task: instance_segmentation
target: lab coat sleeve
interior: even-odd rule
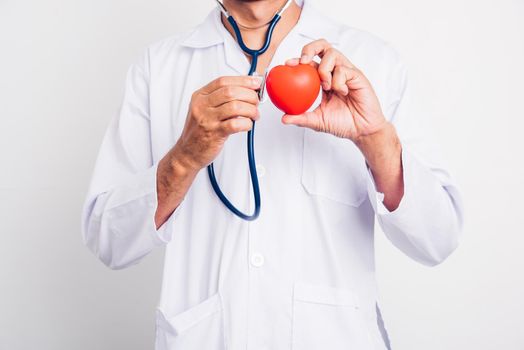
[[[135,264],[156,246],[160,246],[170,241],[172,232],[172,225],[181,209],[183,203],[179,205],[167,221],[157,230],[154,220],[157,204],[156,176],[158,163],[153,161],[150,125],[149,104],[149,64],[147,49],[144,54],[130,67],[127,73],[125,91],[120,111],[111,122],[107,130],[100,148],[91,182],[82,213],[82,232],[84,243],[99,259],[112,269],[119,269]]]
[[[460,194],[456,184],[444,166],[438,151],[425,138],[412,109],[410,89],[408,83],[406,67],[401,66],[394,71],[392,84],[397,86],[396,98],[385,108],[385,115],[395,126],[402,145],[401,159],[403,168],[404,194],[397,209],[390,212],[383,204],[384,195],[376,190],[372,173],[368,170],[367,192],[380,225],[386,236],[396,247],[415,260],[430,267],[444,261],[457,247],[463,220],[463,212]]]

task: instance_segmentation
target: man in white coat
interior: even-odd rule
[[[258,101],[259,79],[247,76],[249,60],[237,44],[232,29],[217,7],[195,30],[151,44],[128,71],[125,94],[119,115],[112,120],[101,147],[82,216],[83,237],[87,246],[109,267],[117,270],[135,264],[156,247],[165,247],[164,276],[156,323],[156,349],[283,349],[305,350],[312,349],[390,349],[378,306],[374,264],[374,217],[393,244],[416,261],[430,266],[440,263],[456,248],[462,221],[460,197],[451,177],[414,127],[410,110],[406,68],[390,45],[366,32],[336,23],[318,13],[307,0],[294,2],[284,11],[274,33],[271,48],[259,58],[258,74],[280,64],[314,64],[322,80],[321,104],[302,115],[284,115],[268,101]],[[237,21],[248,47],[261,47],[268,22],[286,0],[225,0],[224,5]],[[258,220],[244,221],[227,210],[214,193],[205,169],[213,161],[219,184],[232,203],[248,212],[253,207],[244,133],[250,129],[256,119],[256,158],[263,204]]]

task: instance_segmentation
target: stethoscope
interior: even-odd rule
[[[247,135],[247,147],[249,168],[253,190],[255,206],[253,214],[249,215],[242,212],[233,205],[227,198],[221,190],[217,182],[214,170],[213,163],[209,164],[207,168],[210,181],[215,192],[224,205],[237,216],[245,220],[250,221],[254,220],[259,216],[261,204],[259,184],[258,179],[254,151],[254,136],[255,124],[254,120],[252,128]],[[247,54],[251,56],[251,63],[248,75],[252,75],[256,72],[258,57],[264,53],[269,47],[274,29],[276,25],[281,18],[281,14],[288,8],[292,0],[287,0],[285,4],[278,10],[270,22],[266,34],[263,46],[259,50],[254,50],[247,47],[244,42],[242,36],[239,26],[235,20],[220,1],[216,0],[220,7],[221,11],[227,19],[234,31],[240,48]],[[263,86],[260,87],[262,92]]]

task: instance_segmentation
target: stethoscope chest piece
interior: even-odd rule
[[[268,71],[267,69],[264,75],[261,75],[255,72],[253,75],[261,78],[261,85],[259,90],[258,91],[258,98],[261,104],[267,101],[266,85],[266,81],[268,73]]]

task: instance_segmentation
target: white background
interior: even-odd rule
[[[100,142],[110,118],[119,111],[126,69],[147,44],[198,24],[213,6],[212,1],[138,0],[0,0],[0,350],[34,349],[152,349],[154,334],[154,315],[161,279],[162,251],[158,250],[137,266],[121,271],[109,271],[82,245],[80,233],[80,211]],[[463,191],[466,208],[465,235],[458,250],[444,263],[434,268],[423,267],[403,256],[379,232],[377,242],[378,275],[384,312],[395,350],[524,349],[524,245],[523,212],[524,88],[524,0],[451,0],[429,1],[405,0],[316,0],[316,6],[340,21],[373,32],[395,45],[410,68],[419,115],[441,147]]]

